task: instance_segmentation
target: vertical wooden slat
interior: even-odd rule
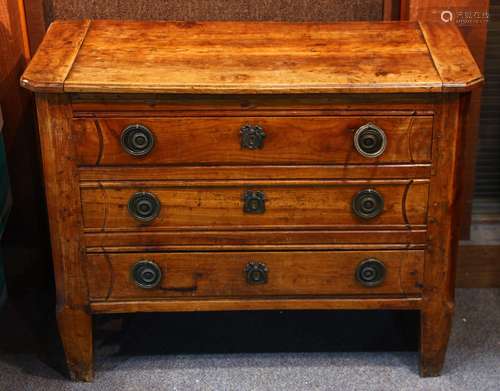
[[[24,4],[24,0],[17,0],[17,5],[19,12],[19,23],[21,31],[22,37],[22,46],[25,60],[28,61],[31,57],[28,32],[27,29],[27,24],[25,11]]]
[[[410,3],[409,5],[410,0],[400,0],[400,20],[408,20],[409,18],[409,13]]]
[[[383,9],[383,16],[384,20],[391,20],[393,19],[394,5],[394,0],[384,0]]]
[[[41,42],[44,36],[47,27],[45,15],[44,4],[44,0],[24,0],[24,8],[26,16],[27,26],[27,30],[29,38],[29,43],[31,55],[33,56]]]

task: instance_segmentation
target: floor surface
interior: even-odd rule
[[[328,333],[329,327],[323,314],[313,314],[309,322],[303,322],[293,314],[269,313],[264,315],[253,325],[248,313],[237,317],[213,317],[208,321],[201,315],[166,315],[160,320],[158,315],[144,315],[138,320],[125,321],[125,325],[117,318],[100,320],[96,327],[100,329],[96,349],[96,379],[93,384],[73,383],[65,378],[60,369],[42,356],[18,349],[0,348],[0,391],[41,390],[45,391],[84,390],[122,391],[135,390],[273,390],[299,391],[314,390],[384,390],[500,391],[500,289],[457,289],[457,308],[445,366],[441,377],[422,379],[418,376],[418,354],[414,351],[417,332],[406,324],[415,324],[414,316],[383,320],[384,315],[369,314],[360,325],[350,319],[355,314],[345,313],[332,320],[351,327],[337,329],[333,335]],[[365,345],[367,350],[379,349],[378,340],[391,351],[379,352],[359,352]],[[303,341],[288,349],[292,340]],[[273,324],[274,330],[265,329],[267,324]],[[352,345],[349,340],[358,341],[361,345]],[[61,355],[56,349],[50,357]],[[183,334],[182,342],[175,336]],[[397,351],[398,347],[411,351]],[[384,341],[388,334],[393,337]]]

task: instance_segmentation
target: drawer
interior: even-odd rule
[[[426,163],[431,161],[432,128],[433,116],[372,116],[271,117],[145,118],[106,118],[73,120],[73,130],[77,147],[77,159],[80,165],[158,165],[291,164],[340,164],[395,163]]]
[[[293,229],[335,228],[386,227],[406,229],[424,226],[426,222],[429,181],[423,180],[352,181],[285,181],[263,182],[218,181],[190,182],[87,182],[81,183],[81,196],[84,226],[87,232],[138,231],[197,229],[211,230],[266,229],[284,228]]]
[[[177,297],[215,297],[270,296],[284,295],[289,296],[314,295],[419,294],[422,288],[424,250],[407,251],[360,251],[228,252],[108,254],[89,254],[86,262],[90,300],[126,300]]]

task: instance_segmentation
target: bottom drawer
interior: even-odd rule
[[[384,251],[322,251],[260,252],[146,253],[130,253],[87,254],[87,273],[90,298],[94,301],[149,299],[176,297],[237,297],[323,295],[386,294],[398,295],[419,293],[422,287],[424,250],[401,251],[388,250]]]

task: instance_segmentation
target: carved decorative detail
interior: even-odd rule
[[[255,149],[259,149],[263,148],[265,137],[266,139],[266,134],[261,126],[257,125],[251,125],[247,124],[240,128],[241,142],[241,147],[254,150]]]

